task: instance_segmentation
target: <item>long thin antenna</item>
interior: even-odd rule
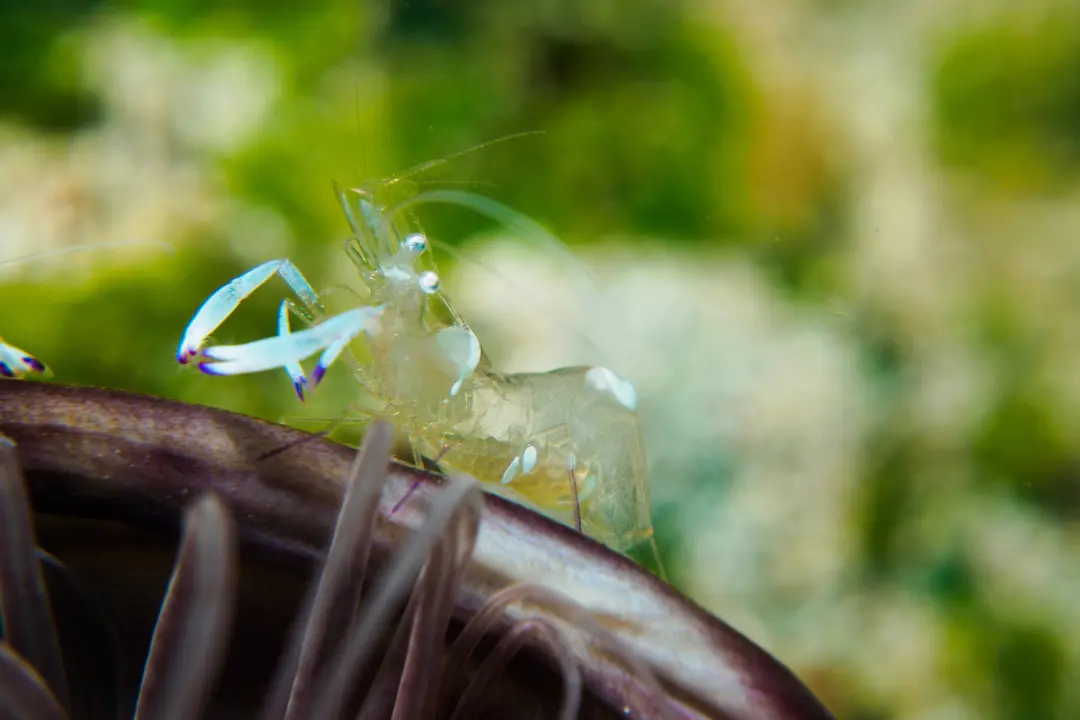
[[[94,250],[106,248],[133,246],[150,246],[159,248],[171,254],[175,252],[173,246],[163,241],[139,241],[109,241],[50,250],[19,257],[0,260],[0,267],[19,263],[35,261],[52,257],[62,256]]]
[[[601,295],[596,282],[591,273],[581,265],[580,260],[560,241],[536,221],[506,205],[487,197],[457,190],[433,190],[414,195],[385,210],[382,215],[382,222],[388,225],[397,214],[423,204],[448,204],[470,209],[500,224],[506,229],[556,257],[562,259],[566,266],[576,271],[567,275],[578,297],[591,298],[599,307]],[[602,354],[602,350],[593,339],[599,331],[575,323],[575,331],[588,346]],[[445,243],[439,243],[440,249],[461,258],[461,252]],[[492,272],[499,278],[503,275],[473,258],[468,260]]]
[[[356,131],[360,137],[359,144],[359,153],[361,157],[359,159],[361,166],[361,172],[364,172],[363,167],[366,161],[366,157],[368,154],[364,145],[364,137],[361,128],[360,95],[360,88],[358,83],[354,88],[354,120]]]
[[[441,158],[424,162],[407,169],[399,173],[394,174],[375,183],[383,188],[400,181],[405,180],[461,157],[492,145],[524,137],[545,134],[544,130],[532,130],[515,133],[483,142]]]
[[[381,220],[378,228],[371,225],[371,218],[359,217],[355,214],[349,204],[346,193],[352,192],[369,199],[373,209],[384,215],[383,200],[375,198],[377,193],[455,159],[495,144],[528,136],[545,134],[541,129],[515,133],[483,142],[441,158],[425,162],[379,180],[363,182],[356,187],[344,188],[335,182],[333,187],[343,206],[354,236],[361,241],[361,246],[357,247],[356,253],[365,265],[377,267],[379,255],[392,256],[398,249],[391,244],[396,235],[393,217]],[[368,225],[374,236],[375,248],[362,247],[366,234],[360,225]],[[422,231],[419,221],[412,213],[405,213],[414,226]],[[391,215],[398,215],[404,208],[401,202],[391,206],[400,209]],[[413,196],[417,195],[417,189],[410,187],[408,192]],[[440,181],[422,181],[426,183],[435,183]]]

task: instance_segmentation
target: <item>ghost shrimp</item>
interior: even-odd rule
[[[464,192],[438,191],[419,194],[389,207],[379,202],[380,185],[337,191],[355,237],[347,249],[359,271],[365,305],[329,317],[311,285],[292,262],[284,258],[264,263],[222,286],[199,307],[182,338],[176,357],[181,364],[195,364],[208,375],[231,375],[283,368],[300,398],[317,385],[329,366],[360,339],[352,365],[372,414],[386,417],[407,435],[416,456],[434,458],[441,468],[473,475],[495,492],[530,506],[658,569],[659,561],[654,544],[643,447],[633,385],[605,367],[569,367],[541,373],[501,374],[491,366],[476,335],[459,315],[441,287],[428,240],[407,210],[422,203],[451,203],[465,206],[530,233],[539,231],[527,218],[492,200]],[[279,309],[278,335],[242,345],[207,346],[207,337],[254,291],[276,275],[282,278],[300,301],[284,300]],[[300,362],[318,353],[320,357],[309,377]],[[303,318],[309,326],[293,332],[290,316]]]

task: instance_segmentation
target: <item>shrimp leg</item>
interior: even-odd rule
[[[279,307],[278,322],[279,336],[291,335],[290,315],[294,315],[310,324],[313,320],[311,314],[290,299],[284,299]],[[292,382],[297,395],[302,403],[305,398],[304,392],[308,385],[308,379],[298,361],[289,361],[284,367]],[[311,384],[312,388],[320,382],[328,366],[356,335],[346,337],[342,343],[326,353],[315,369]],[[364,387],[368,387],[366,381],[362,378],[358,378]]]
[[[0,376],[11,378],[20,378],[28,374],[50,375],[48,368],[42,362],[23,350],[6,342],[0,337]]]
[[[278,322],[278,330],[279,336],[287,336],[291,334],[291,329],[289,317],[291,313],[295,313],[304,318],[306,314],[289,299],[284,299],[279,307]],[[294,360],[284,364],[284,369],[292,382],[295,392],[302,403],[304,399],[304,389],[307,385],[307,379],[299,362]]]
[[[572,460],[567,467],[569,486],[571,490],[573,502],[573,517],[574,527],[580,534],[582,531],[581,507],[576,474],[576,461]]]

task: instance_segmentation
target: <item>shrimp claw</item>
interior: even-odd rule
[[[312,376],[312,385],[317,384],[328,367],[350,341],[363,332],[373,334],[379,331],[378,319],[383,310],[381,306],[352,309],[332,317],[321,323],[303,331],[276,336],[240,345],[228,345],[208,347],[200,351],[202,360],[198,366],[204,373],[218,376],[252,373],[294,365],[320,351],[324,351]]]
[[[266,282],[275,274],[279,274],[304,303],[312,307],[320,307],[317,294],[295,265],[287,259],[279,259],[264,263],[225,284],[211,295],[200,307],[186,328],[177,353],[177,359],[180,364],[187,364],[199,357],[208,338],[236,309],[240,303]]]
[[[182,364],[195,363],[202,372],[211,375],[236,375],[281,368],[288,374],[299,398],[303,401],[305,388],[317,386],[330,365],[353,339],[365,332],[372,336],[380,331],[379,318],[383,312],[383,306],[369,306],[349,310],[299,332],[291,332],[289,313],[299,311],[291,300],[283,301],[278,311],[278,336],[239,345],[206,346],[207,339],[235,310],[239,304],[277,273],[297,295],[307,308],[322,312],[322,307],[314,290],[295,265],[285,258],[261,264],[219,288],[200,307],[186,329],[177,352],[177,361]],[[309,382],[300,365],[301,361],[320,351],[321,356]]]
[[[50,373],[47,367],[42,362],[23,350],[13,345],[7,343],[0,337],[0,376],[8,378],[21,378],[29,374],[48,376]]]

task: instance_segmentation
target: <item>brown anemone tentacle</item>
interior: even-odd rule
[[[23,658],[6,642],[0,641],[0,717],[4,720],[67,720],[68,717],[57,699],[31,665]]]
[[[386,423],[377,423],[370,428],[350,470],[338,519],[319,581],[304,617],[307,624],[294,635],[294,648],[290,649],[280,667],[276,687],[264,712],[264,718],[304,718],[310,711],[317,678],[324,673],[330,657],[339,651],[341,628],[351,625],[365,577],[382,480],[388,471],[392,430]]]
[[[170,581],[150,646],[135,713],[135,720],[185,720],[201,716],[218,677],[230,636],[235,604],[238,563],[233,523],[227,510],[214,494],[205,494],[194,501],[185,512],[184,530],[174,571]]]
[[[68,686],[51,612],[51,607],[40,564],[31,514],[13,442],[0,435],[0,616],[3,620],[3,638],[11,652],[23,657],[40,675],[62,708],[69,704]]]

